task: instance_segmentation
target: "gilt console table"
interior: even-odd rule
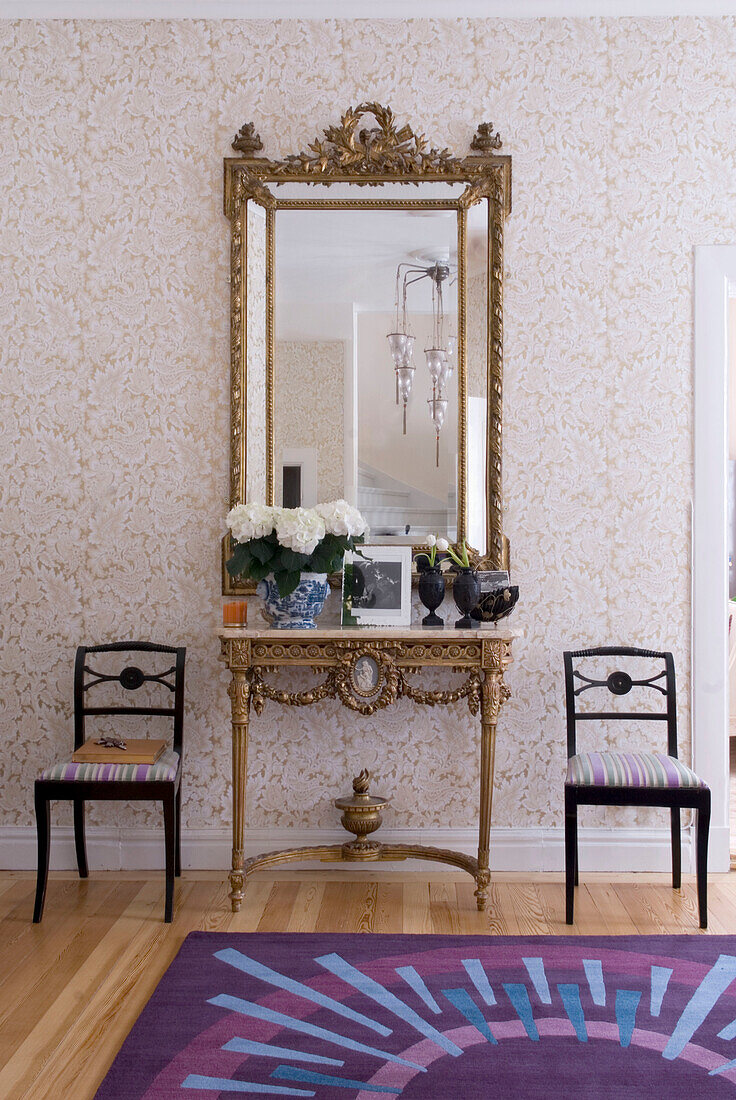
[[[478,909],[485,909],[490,878],[489,850],[496,730],[499,712],[510,693],[503,676],[511,657],[511,643],[520,632],[501,629],[361,628],[302,630],[227,628],[220,629],[221,655],[232,675],[229,691],[232,716],[233,841],[230,897],[234,913],[241,907],[246,879],[253,871],[283,863],[315,859],[329,861],[353,859],[399,860],[409,858],[439,861],[459,867],[474,876]],[[266,700],[286,706],[306,706],[331,697],[357,714],[370,715],[404,697],[422,706],[448,705],[465,699],[472,715],[480,716],[481,751],[480,760],[479,838],[477,858],[455,851],[419,845],[370,843],[370,854],[351,855],[349,845],[329,845],[293,848],[244,859],[247,752],[251,708],[260,716]],[[442,667],[465,675],[461,685],[447,690],[427,690],[419,685],[416,674],[426,667]],[[315,686],[302,691],[288,692],[273,682],[273,674],[299,666],[308,667],[319,679]]]

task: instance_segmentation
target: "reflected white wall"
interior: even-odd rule
[[[697,772],[710,784],[713,796],[709,865],[712,870],[728,870],[730,862],[728,745],[727,640],[728,581],[727,570],[727,316],[729,280],[736,280],[736,246],[704,246],[695,249],[695,458],[693,536],[693,607],[692,626],[693,764]]]

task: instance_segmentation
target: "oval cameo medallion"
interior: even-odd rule
[[[356,694],[365,698],[375,695],[379,689],[381,680],[381,671],[378,662],[372,657],[364,654],[358,657],[352,665],[350,677],[352,689]]]

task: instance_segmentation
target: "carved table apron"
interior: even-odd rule
[[[230,897],[234,913],[240,910],[246,877],[256,869],[305,859],[340,860],[349,858],[340,844],[295,848],[263,854],[244,861],[245,811],[248,732],[251,706],[260,715],[266,699],[288,706],[305,706],[333,697],[353,711],[367,716],[406,697],[421,705],[447,705],[465,698],[472,714],[481,716],[479,839],[477,859],[456,851],[411,844],[376,844],[375,860],[426,859],[448,863],[467,871],[475,878],[478,909],[485,909],[489,881],[489,849],[496,729],[499,712],[510,693],[503,674],[511,659],[511,645],[518,632],[505,629],[471,630],[366,627],[349,629],[290,630],[223,628],[219,633],[222,658],[232,673],[229,691],[232,715],[233,841]],[[283,691],[265,679],[270,673],[296,666],[307,667],[324,676],[315,686],[300,692]],[[467,674],[461,686],[447,690],[424,690],[413,681],[413,673],[425,667],[440,667]]]

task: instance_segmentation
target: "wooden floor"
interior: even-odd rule
[[[575,927],[565,926],[561,875],[495,875],[488,912],[480,915],[475,908],[472,879],[453,875],[417,876],[336,871],[266,874],[249,881],[242,912],[231,914],[224,877],[204,872],[186,874],[177,886],[174,923],[163,925],[163,878],[145,874],[99,874],[83,882],[69,875],[51,875],[43,924],[31,925],[34,880],[28,873],[0,873],[0,1096],[5,1100],[85,1100],[92,1097],[118,1049],[185,937],[191,930],[491,934],[600,934],[699,933],[694,883],[689,880],[681,891],[673,892],[665,875],[586,875],[577,894]],[[736,933],[736,872],[709,879],[709,933]]]

